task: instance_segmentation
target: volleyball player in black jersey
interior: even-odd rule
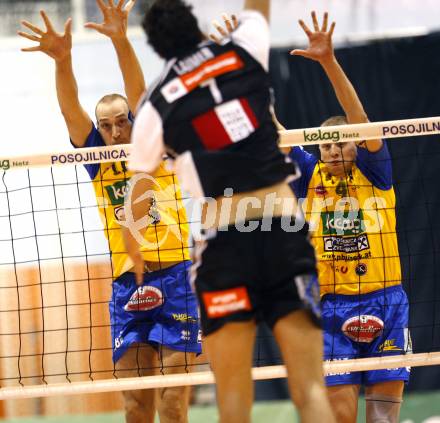
[[[290,390],[303,422],[334,422],[324,387],[322,365],[322,336],[319,324],[319,289],[316,275],[314,251],[307,239],[307,227],[302,220],[294,222],[296,200],[287,182],[295,177],[295,166],[279,151],[277,130],[272,120],[268,62],[270,41],[268,21],[270,0],[247,0],[237,28],[225,42],[219,45],[207,40],[200,30],[190,7],[180,0],[156,0],[146,13],[143,24],[151,46],[166,62],[164,71],[139,108],[132,135],[133,146],[129,167],[135,171],[154,172],[166,152],[175,158],[174,167],[183,186],[195,197],[204,199],[203,222],[207,239],[196,268],[195,286],[200,303],[205,344],[216,379],[221,423],[249,422],[253,395],[251,372],[253,348],[257,320],[265,320],[272,329],[287,366]],[[133,260],[139,256],[135,248],[127,246]],[[293,224],[302,228],[295,231]]]

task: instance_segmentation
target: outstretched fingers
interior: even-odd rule
[[[319,32],[320,31],[318,22],[316,14],[316,12],[314,11],[311,12],[312,20],[315,32]]]
[[[329,34],[331,36],[332,36],[336,25],[335,21],[334,23],[333,21],[330,27]]]
[[[231,15],[232,23],[234,28],[237,28],[239,24],[237,16],[234,14]]]
[[[215,35],[213,34],[209,34],[209,38],[214,42],[217,44],[221,44],[221,39]]]
[[[321,28],[321,32],[327,32],[328,22],[328,14],[326,11],[324,14],[322,27]]]
[[[295,49],[295,50],[290,51],[290,55],[303,56],[301,57],[309,58],[311,57],[308,51],[306,50],[299,49]]]
[[[212,24],[219,33],[224,37],[226,37],[228,35],[227,33],[220,24],[217,20],[213,20],[212,23]]]
[[[124,8],[124,12],[125,11],[128,13],[130,13],[136,2],[136,0],[129,0]]]
[[[44,10],[40,10],[40,14],[43,19],[46,26],[47,32],[55,32],[55,31],[49,18],[45,12]]]
[[[25,20],[23,20],[22,19],[21,24],[31,30],[35,33],[41,36],[45,33],[41,30],[41,29],[29,22]]]
[[[20,36],[32,41],[40,42],[41,40],[40,38],[32,34],[28,34],[28,33],[22,31],[18,31],[17,34],[20,35]]]
[[[39,46],[33,46],[35,47],[21,48],[21,51],[26,52],[32,52],[41,51],[41,47]]]
[[[86,28],[95,30],[101,33],[102,33],[103,28],[103,24],[101,24],[93,22],[88,22],[84,24],[85,29]]]
[[[72,18],[68,18],[65,23],[64,26],[65,34],[67,35],[71,35],[72,29]]]
[[[234,15],[229,16],[228,14],[224,13],[222,15],[223,20],[228,32],[231,33],[238,27],[238,20],[236,16]]]
[[[312,36],[312,32],[311,31],[308,27],[304,22],[304,21],[300,19],[298,22],[301,27],[307,36],[308,37],[310,38]]]
[[[105,12],[107,6],[106,5],[103,0],[96,0],[97,5],[100,10],[104,13],[104,10]]]

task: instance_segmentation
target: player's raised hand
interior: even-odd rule
[[[61,61],[70,55],[72,47],[72,37],[71,30],[72,22],[70,17],[65,23],[64,33],[60,33],[56,32],[52,24],[45,11],[41,10],[40,13],[44,21],[46,27],[46,31],[25,20],[21,21],[21,24],[33,32],[31,34],[21,31],[17,32],[19,36],[38,43],[38,45],[32,47],[22,48],[21,51],[30,52],[40,51],[50,56],[56,61]]]
[[[209,34],[209,38],[217,44],[221,44],[224,38],[228,37],[238,26],[238,20],[235,14],[229,15],[223,12],[222,17],[224,24],[224,28],[216,19],[212,23],[215,29],[217,30],[218,34],[212,33]]]
[[[299,24],[302,28],[307,36],[310,44],[306,50],[296,49],[290,52],[291,55],[298,55],[320,62],[324,62],[333,58],[334,54],[332,41],[332,37],[335,26],[335,22],[332,22],[328,30],[328,12],[324,13],[322,26],[320,27],[314,10],[311,14],[314,31],[310,30],[308,26],[301,20],[299,20]]]
[[[117,4],[115,6],[114,0],[96,0],[96,2],[103,15],[103,23],[89,22],[84,25],[86,28],[93,29],[112,39],[122,38],[126,37],[128,22],[128,17],[130,12],[135,4],[136,0],[129,0],[126,4],[126,0],[117,0]]]

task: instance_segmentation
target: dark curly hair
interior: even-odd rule
[[[204,37],[198,25],[197,19],[192,12],[192,7],[188,5],[182,0],[156,0],[147,11],[142,22],[142,26],[148,38],[148,42],[156,52],[163,58],[168,59],[182,55],[196,46],[202,41]]]

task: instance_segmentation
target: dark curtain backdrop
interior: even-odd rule
[[[427,137],[414,137],[388,141],[393,161],[394,186],[396,190],[398,235],[403,273],[403,282],[410,301],[410,327],[415,352],[440,351],[440,135]],[[358,93],[370,120],[377,121],[440,116],[440,32],[425,36],[372,42],[367,44],[338,49],[336,55]],[[325,74],[318,63],[288,54],[290,49],[273,49],[271,53],[270,69],[275,95],[277,116],[286,128],[302,128],[318,126],[328,117],[343,113]],[[440,389],[440,366],[434,367],[414,368],[408,390]],[[272,351],[273,346],[261,340],[256,347],[257,356],[262,357],[278,354]],[[267,382],[257,387],[257,397],[266,397]],[[278,383],[274,391],[285,396],[285,385]],[[261,328],[261,336],[267,336],[266,329]]]

